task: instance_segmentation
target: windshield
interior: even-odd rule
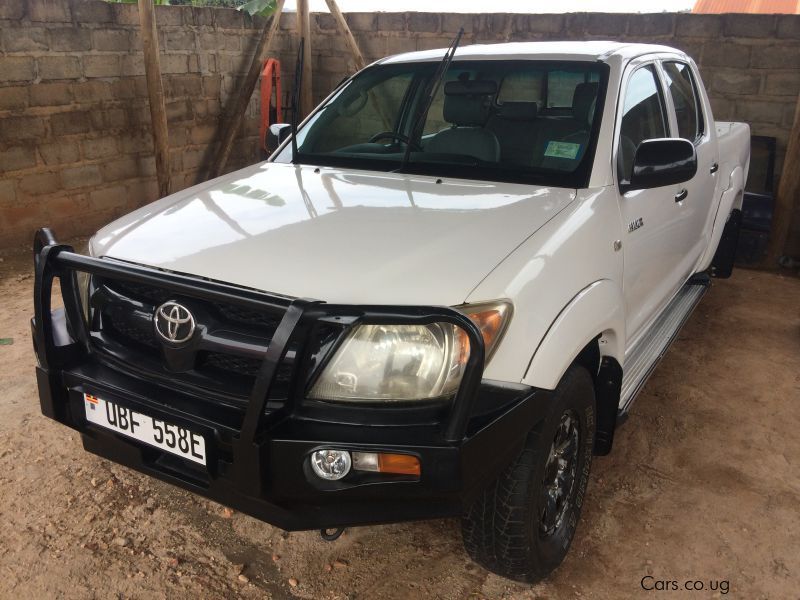
[[[378,65],[364,70],[347,83],[298,131],[298,163],[387,171],[398,171],[489,180],[522,182],[569,187],[585,187],[591,167],[608,70],[603,63],[524,61],[453,61],[426,115],[423,105],[438,63],[425,62]],[[274,159],[279,162],[291,162],[291,151],[288,145]],[[406,165],[402,161],[408,145],[411,145]]]

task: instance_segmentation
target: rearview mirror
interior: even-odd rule
[[[278,148],[282,142],[286,140],[291,133],[291,125],[286,123],[276,123],[269,126],[267,135],[266,146],[267,151],[272,152]]]
[[[690,180],[695,174],[697,170],[697,160],[695,147],[689,140],[677,138],[660,138],[642,141],[636,150],[630,182],[625,186],[626,190],[647,189],[677,184]]]

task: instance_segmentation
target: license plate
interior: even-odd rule
[[[205,441],[202,436],[185,428],[177,426],[121,406],[115,403],[84,393],[84,404],[87,421],[202,465],[206,465]]]

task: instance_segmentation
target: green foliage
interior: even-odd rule
[[[238,9],[244,11],[251,15],[267,16],[273,13],[276,8],[276,0],[249,0]]]
[[[246,2],[246,0],[170,0],[171,5],[188,5],[200,7],[238,8]]]
[[[107,2],[116,3],[121,3],[134,4],[138,3],[138,0],[106,0]],[[154,0],[154,5],[170,5],[176,2],[170,2],[170,0]]]
[[[154,0],[154,5],[192,6],[201,7],[209,7],[232,8],[243,9],[248,4],[254,3],[247,0]],[[265,16],[271,13],[274,9],[275,0],[265,0],[260,4],[271,5],[271,7],[266,7],[269,12],[262,12],[258,10],[254,12],[248,9],[244,9],[251,14],[260,14]],[[106,0],[107,2],[116,3],[137,3],[138,0]]]

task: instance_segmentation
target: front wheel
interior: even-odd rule
[[[471,505],[462,519],[462,532],[465,548],[471,558],[492,572],[508,578],[526,582],[534,582],[547,576],[564,560],[574,535],[585,496],[595,437],[594,390],[591,377],[584,367],[574,366],[568,370],[553,395],[549,414],[528,436],[521,452],[499,476]]]

